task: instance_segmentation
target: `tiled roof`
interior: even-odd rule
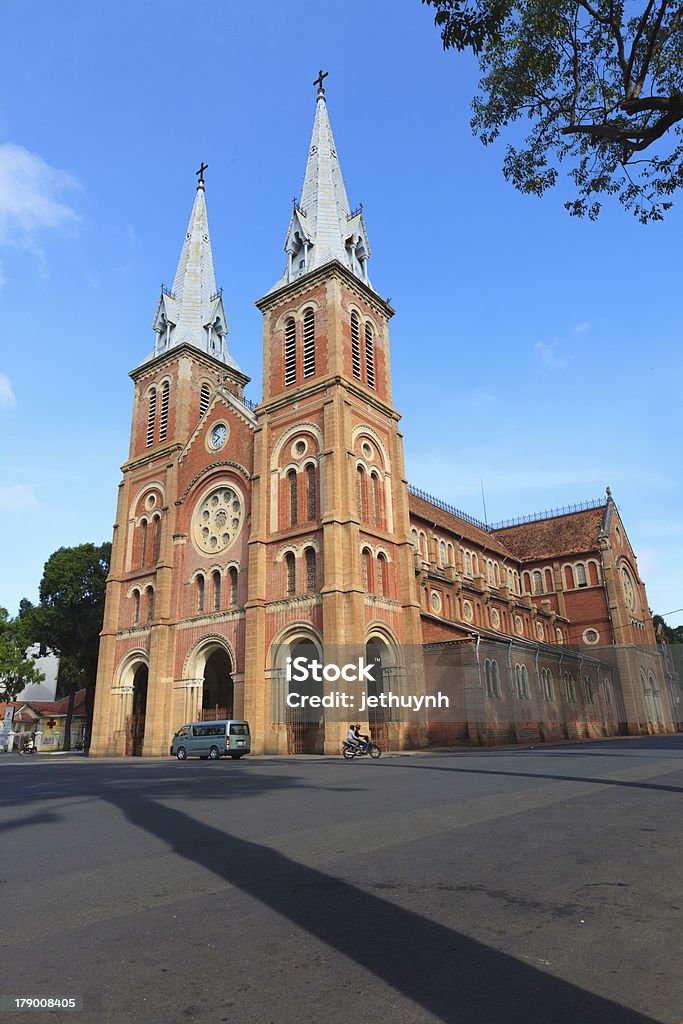
[[[515,557],[510,548],[506,548],[502,540],[498,538],[497,532],[488,532],[479,528],[473,524],[409,492],[409,512],[431,524],[435,524],[468,540],[480,547],[485,548],[504,557]]]
[[[600,530],[605,511],[603,506],[542,520],[538,520],[494,531],[494,535],[520,560],[531,560],[594,550],[598,547]]]
[[[12,706],[15,710],[15,721],[26,721],[34,719],[17,716],[17,711],[28,708],[41,717],[66,715],[68,711],[69,698],[68,696],[55,701],[17,701],[0,703],[0,714],[4,714],[4,709],[8,706]],[[85,689],[80,689],[75,695],[73,711],[73,715],[85,716],[86,712],[85,705]]]

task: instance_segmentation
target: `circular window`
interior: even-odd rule
[[[598,631],[588,628],[583,633],[583,639],[586,644],[597,644],[600,638]]]
[[[436,591],[431,591],[431,605],[434,612],[441,613],[442,603],[440,594]]]
[[[523,621],[521,616],[517,615],[515,618],[515,627],[517,634],[522,635],[524,632],[524,626]]]
[[[463,615],[465,619],[469,622],[473,621],[474,616],[472,603],[466,600],[463,603]]]
[[[204,495],[198,504],[193,515],[192,535],[195,546],[202,552],[211,553],[221,552],[231,545],[241,528],[243,516],[243,504],[240,494],[231,486],[222,485],[213,489]]]
[[[147,496],[145,501],[145,505],[148,510],[150,510],[154,508],[156,504],[156,497],[153,493]]]
[[[374,452],[372,446],[366,440],[362,445],[361,451],[363,455],[366,460],[370,460],[374,457]]]
[[[308,449],[308,444],[304,438],[297,438],[291,447],[291,452],[294,457],[298,459],[304,456]]]
[[[492,626],[497,629],[500,625],[500,615],[496,609],[491,609],[490,614],[490,618]]]

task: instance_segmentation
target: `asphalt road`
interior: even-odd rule
[[[364,1024],[370,1022],[479,1024],[638,1024],[683,1022],[682,922],[683,736],[537,748],[391,757],[373,761],[247,759],[237,762],[151,760],[97,761],[79,757],[0,757],[0,993],[15,997],[84,996],[84,1011],[53,1013],[51,1019],[124,1024],[238,1021],[242,1024]],[[27,1019],[46,1020],[46,1012],[30,1011]]]

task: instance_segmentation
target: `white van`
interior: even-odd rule
[[[181,760],[194,756],[214,760],[224,756],[229,756],[234,759],[238,759],[250,752],[250,732],[248,722],[241,720],[220,720],[211,722],[195,722],[184,725],[175,734],[169,753]]]

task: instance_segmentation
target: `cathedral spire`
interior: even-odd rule
[[[205,197],[204,175],[207,165],[202,163],[197,173],[198,181],[195,198],[172,287],[170,290],[163,286],[153,326],[157,339],[153,353],[147,358],[153,358],[181,344],[188,344],[232,367],[239,369],[229,353],[227,342],[227,323],[222,298],[222,289],[217,289],[209,231]]]
[[[288,260],[286,271],[274,288],[280,287],[334,260],[339,261],[368,286],[367,265],[370,251],[361,208],[351,212],[328,115],[323,80],[328,74],[321,71],[313,84],[317,86],[316,111],[300,202],[295,201],[285,244]]]

